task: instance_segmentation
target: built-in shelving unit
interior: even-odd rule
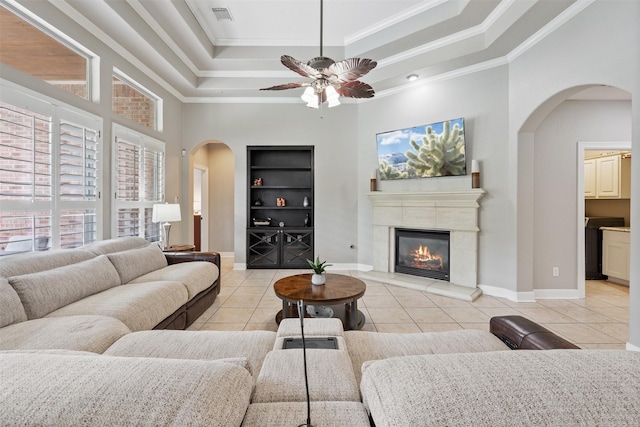
[[[247,268],[307,268],[306,259],[313,259],[313,230],[314,170],[313,147],[309,146],[248,146],[247,151],[247,172],[248,176],[247,209]]]

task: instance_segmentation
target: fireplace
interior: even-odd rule
[[[395,229],[395,272],[449,281],[450,269],[449,265],[450,245],[450,235],[449,231],[438,231],[407,229]]]

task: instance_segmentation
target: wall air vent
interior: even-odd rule
[[[226,20],[233,21],[233,18],[228,8],[217,7],[213,7],[212,10],[218,20]]]

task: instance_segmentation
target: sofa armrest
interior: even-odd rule
[[[528,319],[521,316],[498,316],[490,319],[490,331],[512,349],[517,350],[521,349],[534,350],[567,349],[580,349],[570,342],[562,338],[540,325]]]
[[[215,264],[220,268],[220,257],[219,253],[215,252],[184,252],[165,252],[164,254],[166,258],[169,265],[174,264],[185,262],[198,261],[206,261],[211,262]]]

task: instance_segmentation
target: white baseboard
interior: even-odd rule
[[[478,285],[485,295],[493,296],[508,299],[515,302],[534,302],[539,299],[580,299],[579,292],[577,289],[535,289],[531,292],[519,292],[497,287],[485,285]]]
[[[534,293],[535,299],[579,299],[579,293],[577,289],[534,289]]]
[[[640,351],[640,347],[634,345],[628,342],[626,344],[626,350],[631,351],[636,351],[636,352]]]
[[[350,270],[359,271],[369,271],[373,269],[373,267],[369,265],[353,263],[337,263],[339,264],[334,264],[330,267],[327,268],[327,271],[346,271]],[[233,270],[243,271],[242,270],[247,270],[246,263],[233,263]],[[228,253],[232,256],[233,256],[233,253]],[[301,268],[302,270],[306,268]]]
[[[326,269],[329,271],[333,270],[338,271],[346,271],[350,270],[355,271],[369,271],[373,270],[373,266],[363,264],[355,263],[336,263]]]
[[[535,302],[535,297],[534,292],[518,292],[506,289],[493,286],[485,285],[478,285],[485,295],[493,296],[501,298],[505,298],[515,302]]]

